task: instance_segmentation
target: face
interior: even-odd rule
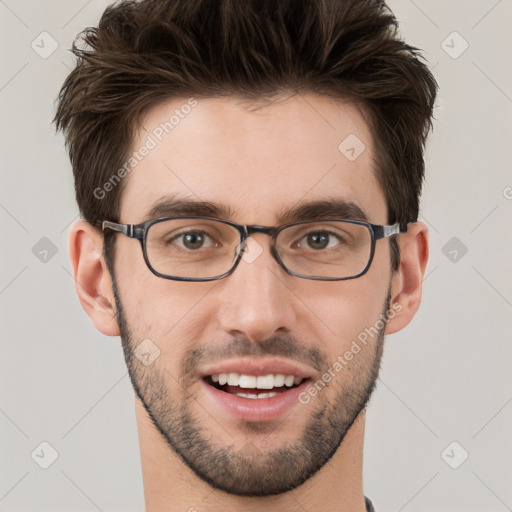
[[[391,273],[389,240],[378,240],[372,266],[363,277],[345,281],[319,281],[303,279],[287,274],[270,253],[270,238],[262,233],[251,235],[262,251],[255,259],[242,259],[232,276],[211,282],[182,282],[158,278],[146,267],[138,240],[117,236],[114,280],[117,312],[126,360],[134,389],[156,428],[175,453],[202,479],[217,488],[233,494],[260,496],[281,493],[296,487],[315,474],[333,456],[356,417],[363,410],[374,387],[381,358],[385,326],[382,320],[389,308]],[[222,204],[229,209],[229,220],[240,224],[279,225],[284,211],[300,203],[335,199],[356,205],[373,224],[387,224],[386,202],[374,172],[372,139],[362,113],[355,105],[310,94],[285,98],[259,108],[235,98],[199,99],[192,109],[182,109],[187,99],[170,101],[149,112],[134,144],[134,150],[147,143],[149,134],[157,143],[125,179],[119,222],[136,224],[148,219],[154,206],[169,197]],[[365,149],[354,161],[337,148],[350,134],[363,142]],[[167,135],[157,129],[178,110],[182,114]],[[144,364],[136,355],[144,347],[153,362]]]

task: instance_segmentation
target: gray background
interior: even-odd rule
[[[435,128],[426,153],[427,175],[421,218],[430,226],[431,248],[422,308],[408,329],[388,338],[379,386],[368,413],[364,474],[365,493],[373,499],[378,511],[512,511],[512,439],[510,435],[512,412],[510,321],[512,302],[510,215],[512,207],[511,145],[512,77],[511,0],[393,0],[389,3],[401,22],[401,31],[408,42],[423,49],[440,85]],[[96,24],[107,3],[103,0],[71,1],[0,0],[1,35],[0,98],[2,117],[0,215],[2,242],[0,269],[1,342],[0,451],[0,511],[142,511],[144,506],[142,479],[132,391],[118,338],[108,338],[97,332],[77,301],[67,253],[68,226],[77,218],[71,171],[61,136],[56,136],[50,123],[58,90],[74,61],[68,49],[75,34],[86,26]],[[59,456],[46,470],[40,466],[52,462],[52,448],[40,444],[47,441]],[[53,44],[59,47],[49,56]]]

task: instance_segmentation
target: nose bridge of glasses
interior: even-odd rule
[[[250,237],[255,234],[260,233],[267,235],[272,238],[277,229],[276,227],[263,226],[259,225],[244,225],[245,237],[246,239]],[[252,238],[255,240],[257,239]]]
[[[264,250],[263,244],[266,243],[262,240],[258,241],[252,235],[260,233],[267,235],[272,238],[269,242],[271,256],[279,262],[279,259],[273,243],[274,237],[279,228],[275,227],[256,225],[243,225],[244,231],[244,239],[243,246],[245,247],[244,251],[249,251],[249,253],[244,252],[244,260],[249,263],[252,263]],[[252,239],[252,242],[248,239]]]
[[[272,242],[274,241],[276,233],[279,229],[279,227],[264,226],[258,225],[245,225],[247,236],[249,237],[252,235],[260,233],[270,236],[270,244],[271,252],[274,256],[274,250]]]
[[[247,234],[250,235],[256,233],[263,233],[268,235],[272,237],[277,229],[276,227],[263,226],[257,225],[247,225],[245,226]]]

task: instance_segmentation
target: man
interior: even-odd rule
[[[165,511],[290,510],[357,512],[375,509],[361,487],[365,410],[378,375],[385,336],[406,327],[419,307],[428,250],[427,227],[416,220],[424,170],[423,149],[430,126],[437,84],[415,50],[396,37],[396,19],[382,2],[371,0],[249,1],[149,0],[122,2],[105,10],[98,27],[87,29],[73,49],[79,60],[61,90],[55,124],[65,133],[75,178],[77,199],[83,219],[71,228],[69,247],[80,302],[100,332],[120,337],[134,390],[147,512]]]

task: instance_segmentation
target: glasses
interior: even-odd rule
[[[407,231],[397,223],[393,225],[379,225],[353,220],[325,219],[290,223],[277,227],[270,227],[254,225],[241,225],[225,220],[197,216],[191,217],[166,217],[154,219],[135,225],[103,221],[102,230],[109,229],[140,241],[145,261],[152,273],[162,278],[180,281],[209,281],[225,278],[233,272],[246,252],[248,236],[253,233],[263,233],[271,236],[271,254],[287,273],[297,277],[316,280],[335,281],[353,279],[364,275],[369,269],[374,256],[376,240]]]

